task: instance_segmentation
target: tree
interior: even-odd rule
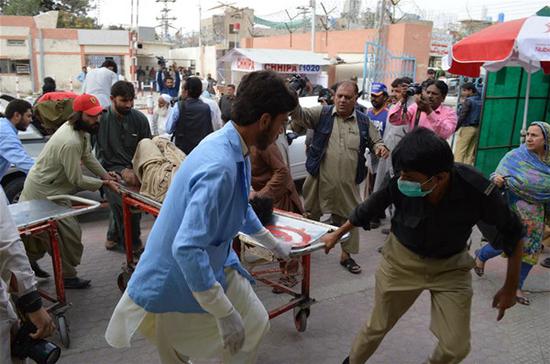
[[[68,28],[91,29],[98,29],[101,27],[97,23],[96,19],[90,17],[84,16],[77,16],[72,13],[63,10],[59,12],[57,24],[57,28]]]
[[[55,3],[59,10],[64,11],[77,17],[87,17],[88,12],[94,9],[94,6],[90,4],[90,0],[65,0],[61,1],[50,1]]]
[[[59,12],[57,28],[79,28],[90,29],[99,28],[95,19],[87,16],[88,12],[95,8],[91,5],[90,0],[0,0],[0,6],[4,15],[36,16],[40,13],[54,10]]]
[[[7,0],[3,1],[2,8],[2,13],[5,15],[32,16],[39,14],[41,7],[41,0]]]

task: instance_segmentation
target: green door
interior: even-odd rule
[[[506,67],[497,72],[489,72],[485,84],[485,92],[480,127],[480,133],[477,150],[475,166],[483,172],[487,177],[493,172],[504,155],[510,150],[519,146],[524,109],[527,74],[521,67]],[[531,75],[531,85],[527,125],[534,121],[550,121],[550,75],[544,75],[542,71]]]

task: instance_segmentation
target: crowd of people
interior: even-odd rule
[[[380,251],[383,257],[377,271],[374,304],[371,316],[357,335],[345,363],[364,363],[374,353],[383,338],[425,289],[432,297],[431,329],[439,343],[427,363],[459,363],[470,351],[471,269],[483,276],[487,260],[503,253],[508,259],[507,279],[492,301],[500,319],[514,303],[530,304],[521,288],[531,268],[538,262],[550,206],[550,124],[543,122],[532,122],[524,144],[506,154],[489,181],[473,167],[483,100],[472,83],[462,85],[463,101],[458,111],[444,103],[449,87],[431,75],[419,86],[406,76],[393,81],[390,88],[378,82],[369,86],[370,109],[358,104],[359,90],[356,80],[344,80],[325,90],[318,90],[320,105],[308,108],[298,105],[299,92],[273,71],[258,71],[247,74],[237,87],[228,84],[217,102],[214,96],[220,88],[209,74],[205,80],[175,66],[155,71],[138,69],[138,82],[155,81],[159,95],[151,120],[133,106],[136,92],[132,83],[116,78],[116,63],[107,59],[101,68],[82,72],[83,94],[71,96],[73,113],[57,128],[36,160],[28,155],[16,134],[30,124],[34,106],[20,99],[10,102],[0,123],[0,179],[12,164],[27,174],[20,201],[101,188],[111,210],[104,248],[123,252],[125,238],[119,185],[140,188],[142,175],[134,163],[142,141],[158,136],[173,141],[183,163],[169,173],[160,213],[145,243],[140,232],[140,213],[132,212],[131,223],[134,251],[140,261],[111,317],[105,336],[108,343],[115,348],[128,347],[136,330],[156,344],[162,363],[189,363],[191,358],[221,357],[227,363],[255,363],[259,343],[269,330],[268,314],[250,285],[252,279],[231,247],[232,239],[241,230],[273,252],[282,271],[280,283],[289,287],[296,285],[297,263],[289,260],[290,247],[275,238],[257,217],[248,200],[269,198],[275,207],[319,221],[323,215],[339,229],[323,237],[327,254],[348,231],[352,237],[341,246],[339,264],[353,275],[363,272],[357,258],[360,246],[358,228],[377,229],[386,217],[391,218],[391,228],[381,231],[389,236]],[[33,276],[46,278],[50,275],[36,263],[50,248],[45,233],[20,238],[0,195],[0,274],[18,280],[17,306],[37,327],[36,337],[48,337],[55,326],[42,306]],[[65,218],[58,222],[64,285],[69,289],[87,289],[92,281],[77,274],[83,251],[81,227],[75,218]],[[300,197],[290,173],[286,128],[308,136],[306,143],[306,177]],[[9,340],[5,334],[16,321],[7,298],[7,285],[3,280],[0,288],[1,362],[9,361]],[[478,225],[489,242],[471,257],[468,244],[474,225]],[[57,91],[48,79],[43,96]],[[457,139],[454,155],[448,141],[455,134]],[[83,174],[82,163],[94,176]]]

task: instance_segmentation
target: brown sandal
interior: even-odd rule
[[[361,273],[361,268],[351,257],[339,263],[351,273],[353,274],[357,274]]]

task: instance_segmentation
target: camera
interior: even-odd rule
[[[288,86],[294,91],[298,93],[300,93],[306,86],[306,79],[302,78],[300,75],[296,74],[289,80],[289,82]]]
[[[157,64],[162,68],[165,68],[166,66],[166,59],[162,56],[156,56],[157,60]]]
[[[27,357],[39,364],[52,364],[57,362],[61,353],[61,349],[53,343],[42,339],[33,339],[30,334],[36,332],[36,327],[30,322],[24,322],[17,333],[14,341],[12,344],[12,355],[21,359],[26,359]]]
[[[326,102],[327,105],[331,105],[334,103],[333,99],[333,95],[330,89],[326,88],[323,88],[319,93],[317,102],[318,101],[320,104],[322,101]]]
[[[421,94],[423,89],[421,85],[417,83],[412,83],[414,84],[409,85],[407,89],[406,94],[409,97],[415,95]]]

